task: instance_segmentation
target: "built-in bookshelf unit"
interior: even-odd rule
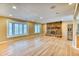
[[[60,37],[61,39],[62,35],[62,22],[60,21],[58,22],[47,23],[47,34],[46,35],[57,37]]]

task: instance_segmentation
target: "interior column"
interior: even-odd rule
[[[77,48],[77,25],[76,16],[77,18],[79,7],[77,3],[75,6],[75,8],[73,20],[73,39],[72,43],[73,47]]]

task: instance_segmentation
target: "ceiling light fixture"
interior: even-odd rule
[[[12,14],[8,15],[11,16],[12,16]]]
[[[56,12],[56,14],[59,14],[59,12]]]
[[[52,9],[53,9],[57,6],[54,5],[49,8]]]
[[[43,19],[43,17],[40,17],[40,19]]]
[[[13,9],[16,9],[16,6],[12,6]]]
[[[72,3],[69,3],[70,6]]]

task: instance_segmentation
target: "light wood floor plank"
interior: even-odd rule
[[[2,44],[0,44],[0,49],[1,47],[0,51],[0,55],[3,56],[79,56],[79,50],[77,50],[71,46],[71,42],[66,40],[65,38],[59,38],[47,36],[38,36],[40,37],[35,37],[35,38],[28,40],[30,39],[26,40],[28,39],[24,40],[20,40],[19,42],[19,40],[15,42],[9,42]]]

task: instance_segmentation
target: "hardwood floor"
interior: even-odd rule
[[[46,36],[38,36],[40,37],[35,37],[35,38],[28,40],[30,39],[25,39],[24,41],[24,39],[19,41],[13,42],[9,42],[5,44],[0,44],[0,55],[3,56],[73,56],[77,55],[75,56],[79,55],[79,50],[77,50],[73,48],[72,49],[71,42],[66,40],[67,39],[62,38],[58,38]]]

